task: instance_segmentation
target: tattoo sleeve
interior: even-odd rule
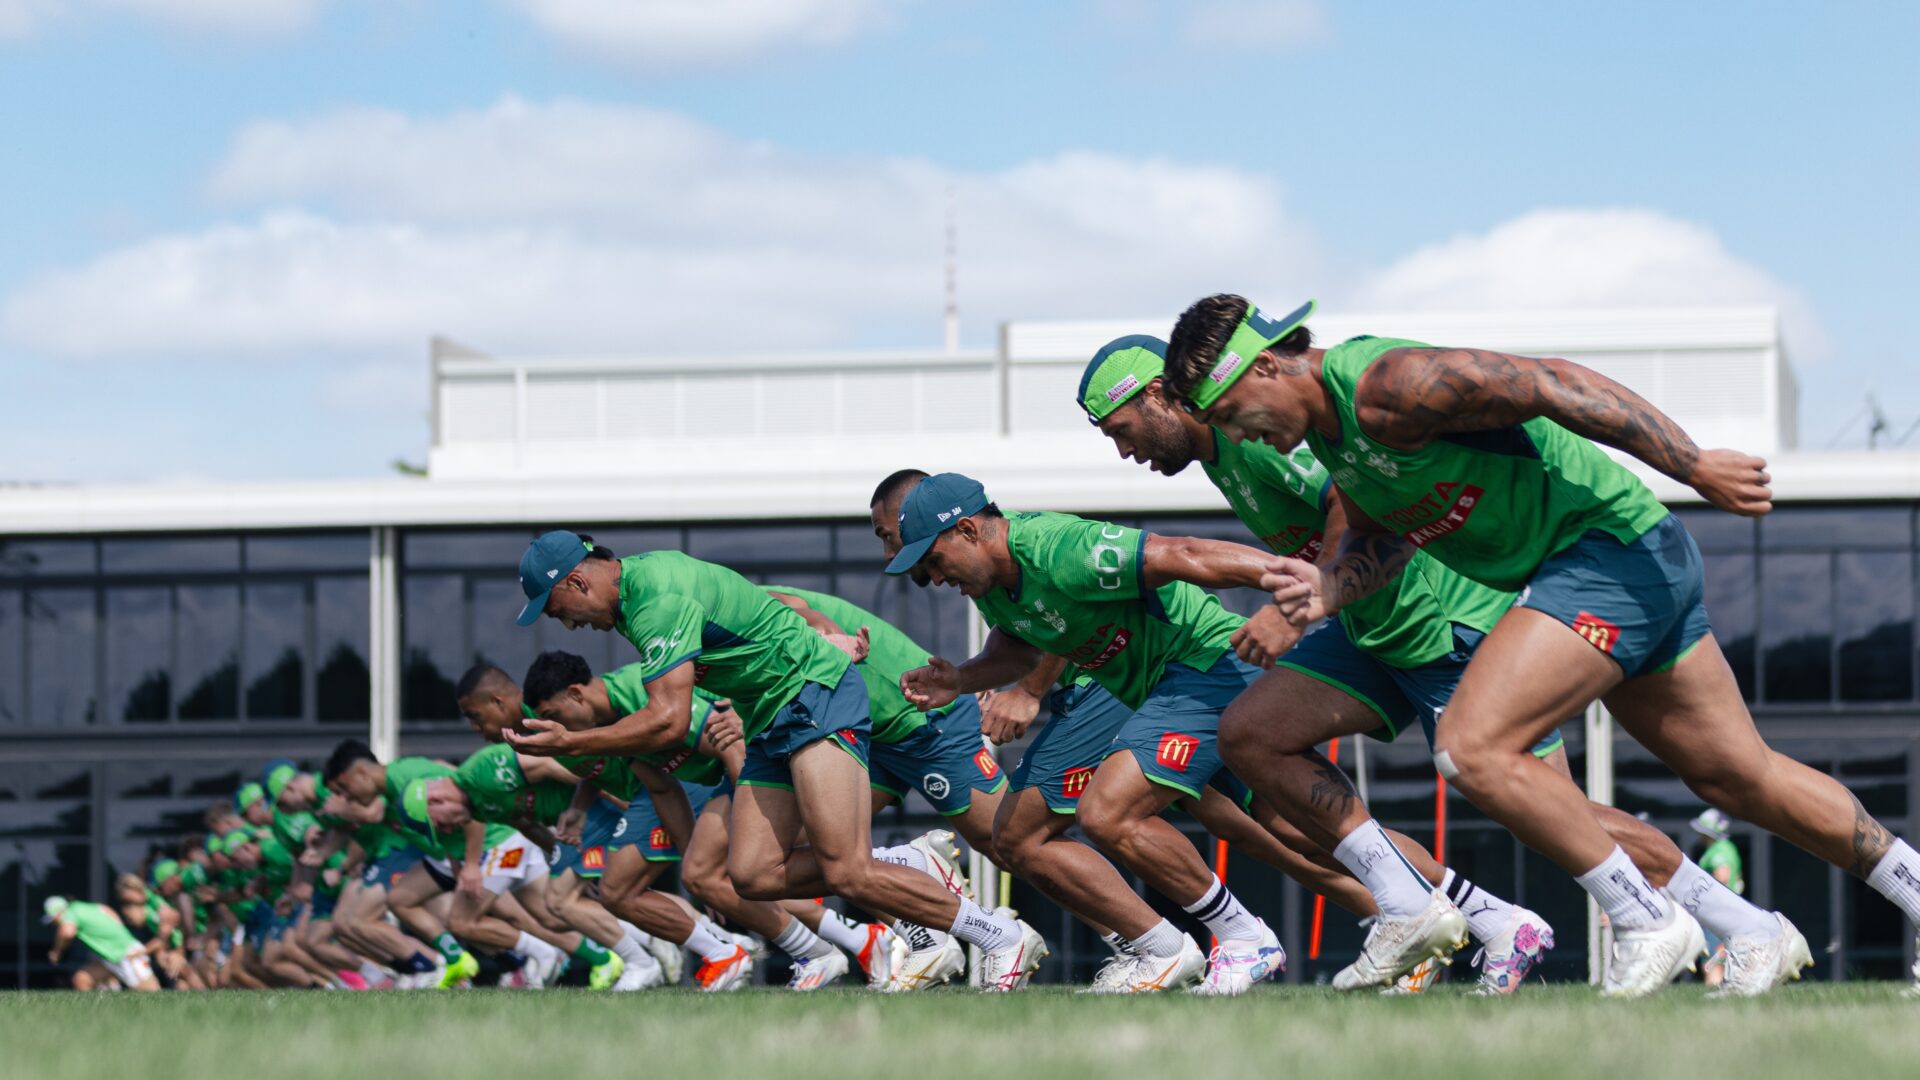
[[[1578,434],[1629,453],[1667,475],[1686,482],[1701,452],[1690,437],[1669,417],[1629,389],[1585,367],[1564,360],[1531,358],[1477,349],[1397,349],[1382,355],[1361,379],[1356,404],[1362,427],[1389,444],[1407,447],[1422,445],[1438,435],[1503,428],[1543,416]]]
[[[1893,837],[1864,807],[1856,796],[1849,792],[1855,813],[1852,843],[1853,865],[1848,869],[1856,876],[1865,880],[1893,844]]]
[[[1390,582],[1403,570],[1414,554],[1414,546],[1397,535],[1381,532],[1365,532],[1350,528],[1341,537],[1339,553],[1322,568],[1322,601],[1325,611],[1330,615],[1375,592]]]

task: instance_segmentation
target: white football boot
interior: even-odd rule
[[[1177,990],[1199,980],[1207,971],[1208,961],[1191,936],[1182,934],[1180,951],[1173,955],[1141,954],[1132,958],[1133,964],[1118,975],[1119,984],[1111,993],[1138,994]]]
[[[1392,986],[1399,976],[1413,969],[1429,958],[1445,960],[1467,944],[1467,921],[1441,890],[1433,889],[1426,908],[1414,917],[1393,919],[1377,917],[1370,930],[1361,954],[1355,962],[1335,975],[1332,984],[1337,990],[1348,990]]]
[[[796,958],[793,963],[791,976],[787,985],[790,990],[804,992],[814,991],[831,984],[847,974],[851,968],[846,954],[836,948],[826,955],[812,958]]]
[[[1041,935],[1025,921],[1015,918],[1019,936],[1015,942],[1002,948],[983,951],[981,956],[979,989],[984,993],[1010,992],[1024,987],[1050,951]],[[995,910],[996,914],[1015,917],[1013,910],[1003,906]]]
[[[1508,994],[1517,990],[1524,979],[1554,945],[1554,934],[1549,924],[1537,914],[1524,908],[1516,908],[1501,932],[1485,942],[1473,961],[1480,969],[1480,976],[1474,993],[1483,996]]]
[[[913,992],[942,984],[965,971],[967,954],[960,942],[948,934],[914,924],[900,923],[895,928],[896,947],[894,952],[891,978],[886,988],[888,992]]]
[[[1671,918],[1664,926],[1634,931],[1614,930],[1613,954],[1609,960],[1602,990],[1603,996],[1625,998],[1643,997],[1668,985],[1684,971],[1694,970],[1700,957],[1706,952],[1704,933],[1693,915],[1676,905]]]
[[[1206,996],[1236,996],[1250,990],[1256,983],[1267,980],[1284,971],[1286,963],[1286,953],[1277,937],[1263,921],[1259,921],[1260,936],[1247,940],[1223,940],[1216,945],[1209,956],[1206,976],[1200,983],[1190,988],[1191,993]]]
[[[960,863],[960,852],[953,832],[945,829],[934,829],[915,838],[907,845],[923,853],[927,865],[925,872],[949,891],[958,896],[973,897],[970,884]]]
[[[1807,940],[1783,914],[1773,912],[1779,931],[1771,936],[1737,935],[1726,940],[1725,975],[1721,986],[1706,996],[1710,998],[1751,997],[1764,995],[1787,982],[1800,979],[1802,971],[1813,963]]]

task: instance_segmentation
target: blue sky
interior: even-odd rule
[[[985,345],[1001,318],[1157,315],[1218,289],[1354,308],[1567,306],[1765,301],[1781,305],[1803,391],[1802,446],[1861,445],[1865,427],[1845,428],[1872,389],[1900,431],[1920,416],[1920,364],[1900,350],[1916,292],[1908,254],[1920,246],[1920,75],[1911,61],[1920,4],[1472,4],[1097,0],[1043,4],[957,0],[0,0],[0,382],[24,408],[0,437],[0,480],[119,481],[362,476],[425,454],[426,337],[439,332],[499,352],[649,353],[938,343],[940,214],[950,185],[960,208],[964,339]]]

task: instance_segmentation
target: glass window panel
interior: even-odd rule
[[[1757,617],[1756,558],[1749,554],[1712,553],[1704,556],[1705,599],[1713,632],[1734,673],[1745,700],[1754,701]]]
[[[87,835],[90,829],[93,790],[91,765],[63,762],[34,762],[0,765],[0,837]]]
[[[833,534],[839,564],[843,567],[870,566],[875,574],[879,574],[885,562],[881,543],[869,523],[863,522],[859,524],[833,526]]]
[[[248,571],[309,570],[365,570],[369,565],[371,540],[368,532],[358,531],[347,533],[307,534],[268,534],[248,537],[246,541],[246,563]]]
[[[1910,550],[1912,546],[1912,512],[1908,506],[1788,506],[1778,508],[1759,521],[1762,550],[1823,550],[1835,548],[1864,548]]]
[[[106,649],[107,715],[111,720],[134,722],[166,721],[170,716],[173,631],[171,591],[167,586],[138,586],[106,590]]]
[[[18,540],[0,540],[0,576],[90,575],[96,572],[97,543],[89,539],[52,539]]]
[[[1225,540],[1260,547],[1258,540],[1238,518],[1230,515],[1196,517],[1152,518],[1140,523],[1140,527],[1153,534],[1164,536],[1186,536]],[[1113,520],[1113,518],[1090,515],[1102,520]]]
[[[306,584],[280,584],[248,584],[244,597],[246,715],[251,719],[288,720],[301,718],[305,713],[304,692],[308,615]]]
[[[1701,507],[1675,510],[1673,514],[1685,527],[1703,552],[1723,551],[1746,552],[1753,550],[1756,534],[1753,520],[1710,508]]]
[[[94,589],[43,589],[27,591],[24,607],[28,677],[27,712],[29,724],[44,726],[78,726],[96,722],[98,684],[96,663],[98,652],[96,593]]]
[[[1839,595],[1847,599],[1836,612],[1840,670],[1840,699],[1855,701],[1910,700],[1913,696],[1913,657],[1914,653],[1912,555],[1908,553],[1876,553],[1842,552],[1835,555]]]
[[[525,596],[515,579],[471,578],[468,583],[472,600],[472,656],[466,658],[469,663],[485,661],[501,668],[518,682],[542,647],[548,625],[565,632],[554,620],[542,619],[538,630],[517,625],[514,618],[525,603]],[[451,672],[455,679],[465,672],[467,665],[463,663]]]
[[[453,567],[496,568],[511,579],[516,574],[518,563],[530,540],[537,534],[529,529],[505,530],[437,531],[411,531],[403,534],[403,565],[407,567]]]
[[[159,573],[180,572],[193,573],[238,571],[239,567],[239,538],[235,536],[221,537],[176,537],[103,540],[101,546],[102,571],[106,573]]]
[[[0,589],[0,726],[25,723],[23,674],[25,640],[22,593],[18,590]]]
[[[466,613],[462,578],[456,574],[408,574],[403,583],[401,620],[403,697],[402,716],[414,720],[452,719],[458,716],[453,694],[455,681],[467,666]]]
[[[698,558],[730,565],[735,562],[787,564],[810,561],[825,561],[831,557],[831,527],[823,525],[797,524],[786,526],[731,525],[690,527],[687,531],[687,552]]]
[[[177,714],[182,720],[234,720],[239,718],[240,628],[240,588],[236,585],[182,585],[176,591],[178,637],[175,682],[178,695]]]
[[[316,686],[316,714],[320,721],[365,722],[370,719],[370,672],[367,659],[370,626],[369,585],[365,578],[322,578],[314,580],[314,603]]]
[[[1762,560],[1761,644],[1765,659],[1764,698],[1777,702],[1827,701],[1831,698],[1832,640],[1831,568],[1829,555],[1765,555]]]

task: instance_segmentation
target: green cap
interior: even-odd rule
[[[1167,344],[1160,339],[1145,335],[1129,335],[1114,340],[1101,348],[1088,363],[1079,385],[1078,398],[1090,421],[1097,424],[1137,394],[1149,383],[1163,374]]]
[[[427,792],[428,778],[419,778],[410,782],[404,790],[402,798],[402,810],[409,824],[423,831],[430,836],[439,836],[428,811],[427,800]]]
[[[260,784],[253,782],[244,783],[235,793],[234,798],[236,810],[243,811],[253,804],[265,798],[265,792]]]
[[[150,869],[150,881],[157,886],[172,877],[178,876],[181,872],[180,865],[175,859],[163,859],[154,863]]]
[[[280,761],[270,766],[264,777],[264,787],[268,798],[277,803],[281,793],[292,779],[299,774],[297,766],[288,761]]]
[[[1206,376],[1195,382],[1186,396],[1198,410],[1209,409],[1247,371],[1262,352],[1284,338],[1308,319],[1315,311],[1318,302],[1311,300],[1283,317],[1272,318],[1251,305]]]

